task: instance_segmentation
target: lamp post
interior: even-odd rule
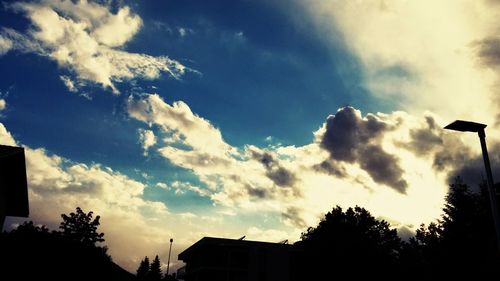
[[[169,253],[167,267],[167,271],[166,273],[168,277],[169,274],[169,267],[170,261],[171,251],[173,240],[174,239],[170,238],[170,242]]]
[[[456,120],[443,128],[456,131],[467,132],[477,132],[480,140],[482,152],[487,178],[488,190],[490,202],[491,210],[495,228],[497,241],[498,250],[500,251],[500,219],[499,212],[497,204],[496,191],[495,191],[492,173],[485,139],[485,133],[484,129],[488,125],[473,122],[460,120]]]

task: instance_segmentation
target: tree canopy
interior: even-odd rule
[[[401,241],[395,229],[391,229],[387,221],[375,219],[368,211],[361,207],[349,208],[344,212],[338,205],[325,215],[316,228],[311,227],[301,235],[301,241],[295,243],[304,251],[305,263],[312,268],[318,269],[312,272],[312,279],[325,280],[325,276],[349,276],[353,277],[380,276],[380,270],[394,270],[397,262]]]
[[[156,256],[152,263],[151,264],[150,269],[149,276],[148,280],[153,281],[161,280],[162,276],[160,260],[157,254]]]
[[[97,232],[97,228],[100,224],[100,216],[96,216],[93,220],[93,212],[85,213],[80,207],[76,207],[76,212],[71,212],[69,215],[63,214],[61,216],[63,220],[61,223],[59,228],[62,229],[62,234],[72,239],[80,242],[86,245],[96,245],[96,243],[103,242],[105,241],[104,237],[104,233]]]
[[[162,275],[160,259],[159,258],[157,254],[151,264],[147,255],[141,262],[137,270],[136,279],[138,281],[157,281],[162,280]],[[167,278],[167,276],[164,277]]]
[[[125,281],[133,279],[133,275],[129,273],[112,262],[111,258],[107,253],[107,248],[96,245],[97,242],[103,242],[104,233],[98,233],[99,216],[92,220],[92,212],[86,213],[77,207],[76,213],[68,215],[62,215],[61,231],[49,231],[47,227],[35,225],[32,221],[25,222],[9,232],[0,233],[0,258],[2,262],[2,270],[0,274],[0,279],[25,280],[119,280]]]
[[[460,178],[456,178],[449,191],[441,219],[427,226],[423,224],[417,231],[415,237],[405,244],[402,261],[408,271],[420,272],[419,280],[430,280],[471,277],[478,279],[494,276],[500,277],[500,257],[496,243],[490,205],[485,183],[479,184],[479,190],[475,192],[467,185],[462,182]]]

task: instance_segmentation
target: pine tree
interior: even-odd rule
[[[160,261],[158,255],[156,255],[156,256],[152,263],[151,263],[148,280],[154,281],[161,280],[162,276],[161,270],[161,266]]]
[[[145,260],[142,260],[137,270],[136,279],[139,280],[146,280],[147,276],[149,275],[150,267],[149,259],[146,255],[144,259]]]
[[[500,274],[500,269],[498,265],[500,259],[496,250],[493,223],[489,206],[489,200],[485,183],[481,184],[479,192],[472,191],[460,178],[456,178],[454,183],[450,185],[450,189],[446,198],[446,202],[441,219],[436,223],[431,223],[427,228],[424,224],[417,232],[415,238],[410,240],[407,249],[408,256],[413,256],[408,260],[403,260],[404,265],[413,264],[413,272],[422,272],[427,279],[419,278],[418,280],[456,279],[465,276],[474,275],[476,280],[481,280],[490,275],[494,276]]]

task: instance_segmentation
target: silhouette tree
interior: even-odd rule
[[[100,216],[96,216],[96,218],[92,220],[93,216],[93,212],[86,213],[79,207],[76,208],[76,213],[71,212],[69,215],[63,214],[61,216],[63,220],[61,223],[59,228],[62,229],[62,234],[67,237],[74,240],[78,241],[85,245],[94,246],[99,242],[104,242],[104,233],[98,233],[97,228],[100,224]]]
[[[168,275],[166,274],[165,273],[163,280],[166,281],[177,281],[178,279],[176,277],[176,273],[173,273]]]
[[[111,257],[107,255],[105,247],[99,247],[89,243],[85,244],[81,240],[75,239],[70,235],[66,235],[61,232],[55,231],[50,232],[46,226],[38,226],[31,222],[25,222],[12,231],[0,233],[0,259],[2,263],[0,274],[0,280],[9,280],[13,278],[17,280],[76,280],[120,280],[124,281],[133,279],[133,275],[129,273],[112,262]],[[29,264],[29,271],[25,268]]]
[[[150,270],[150,264],[149,259],[146,255],[144,259],[145,260],[142,260],[137,270],[136,279],[139,280],[146,280],[146,278]]]
[[[28,234],[45,233],[49,233],[49,229],[45,226],[44,225],[38,226],[34,225],[33,221],[25,221],[20,225],[16,228],[11,231],[11,233],[17,234],[19,235]]]
[[[155,258],[153,261],[150,266],[150,270],[147,279],[153,281],[161,280],[162,279],[161,266],[160,261],[158,256],[157,254]]]
[[[500,277],[500,261],[496,245],[492,217],[485,183],[480,184],[478,193],[473,191],[457,177],[450,187],[441,219],[427,226],[423,225],[417,231],[415,237],[403,246],[402,263],[406,271],[411,272],[419,271],[423,275],[417,280],[430,280],[460,278],[467,276],[472,276],[477,280],[491,275]]]
[[[387,269],[395,273],[401,242],[396,230],[390,228],[386,221],[376,219],[366,210],[360,207],[350,208],[344,212],[338,205],[322,219],[317,227],[310,227],[301,236],[301,240],[295,244],[303,251],[307,270],[307,276],[312,280],[324,280],[333,274],[340,277],[344,276],[352,278],[359,278],[369,276],[373,278],[383,276],[387,279],[386,273]]]

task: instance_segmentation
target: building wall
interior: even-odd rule
[[[243,241],[225,239],[221,239],[220,243],[213,243],[218,241],[211,240],[212,243],[198,245],[197,248],[190,251],[188,257],[184,257],[186,265],[186,276],[185,281],[289,281],[293,279],[292,265],[295,264],[293,247],[289,245],[267,243],[252,241]]]

